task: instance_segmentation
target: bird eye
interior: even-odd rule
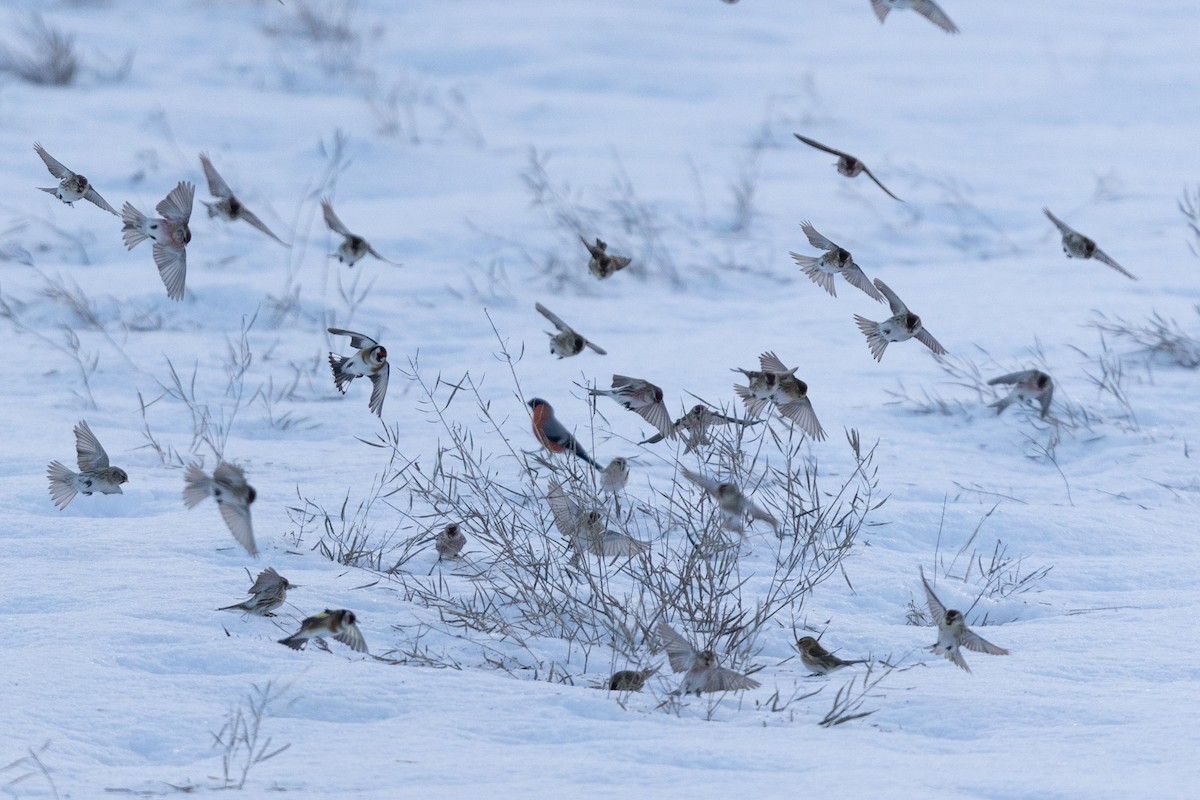
[[[256,490],[252,487],[248,487],[248,496],[247,503],[249,504],[255,502],[257,495]]]

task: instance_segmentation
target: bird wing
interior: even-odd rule
[[[74,177],[75,173],[70,170],[50,155],[39,143],[35,143],[34,148],[54,177],[63,180]]]
[[[162,245],[156,242],[152,247],[153,257],[170,299],[179,301],[183,299],[186,277],[186,250],[182,247],[172,247]]]
[[[1053,383],[1051,379],[1048,383],[1039,400],[1041,409],[1040,416],[1044,419],[1048,414],[1052,401],[1054,389]]]
[[[608,558],[621,558],[637,556],[649,550],[649,543],[637,540],[627,535],[607,530],[599,544],[599,555]]]
[[[1093,258],[1104,263],[1120,272],[1131,279],[1137,280],[1137,278],[1100,249],[1098,247],[1093,253]]]
[[[591,341],[585,338],[584,341],[584,345],[591,349],[597,353],[601,355],[607,355],[607,351],[603,349]]]
[[[719,486],[721,485],[719,481],[699,474],[692,471],[685,467],[681,467],[680,472],[689,480],[702,488],[711,494],[715,494]]]
[[[832,296],[836,297],[836,289],[834,283],[834,276],[818,266],[819,258],[799,254],[791,251],[789,253],[801,269],[812,281],[825,290]]]
[[[369,402],[369,409],[377,415],[381,417],[382,408],[388,384],[390,373],[390,363],[385,362],[381,368],[371,373],[369,376],[373,386],[371,396]]]
[[[811,245],[819,249],[826,251],[834,250],[838,248],[836,244],[818,232],[808,220],[802,223],[802,229],[805,233]]]
[[[328,227],[333,231],[344,236],[354,236],[340,220],[334,212],[328,199],[322,198],[321,202],[323,211],[324,218]]]
[[[934,353],[938,355],[945,355],[946,351],[942,345],[923,327],[915,334],[915,338],[930,349]]]
[[[111,206],[93,187],[89,186],[88,191],[85,193],[84,198],[98,207],[115,215],[120,216],[116,209]]]
[[[778,531],[779,525],[778,520],[755,503],[748,497],[743,496],[743,508],[745,512],[749,514],[752,520],[760,520],[770,525]]]
[[[884,192],[897,201],[904,202],[904,201],[892,192],[883,184],[878,179],[871,171],[870,169],[863,165],[863,170],[867,176],[879,186]]]
[[[675,434],[674,426],[667,408],[661,401],[634,409],[637,413],[658,430],[665,438],[674,438]]]
[[[940,7],[932,0],[912,0],[912,9],[948,33],[957,33],[959,30]]]
[[[689,670],[695,662],[696,650],[690,642],[665,622],[660,622],[657,629],[662,646],[667,654],[672,671],[677,673]]]
[[[922,568],[921,577],[927,598],[927,605],[931,616],[935,624],[940,625],[944,624],[946,613],[946,608],[936,596],[924,575]]]
[[[845,153],[822,144],[814,140],[797,133],[793,133],[795,137],[804,143],[820,150],[842,157],[854,158]]]
[[[247,592],[251,594],[256,594],[273,590],[281,584],[286,583],[286,579],[279,575],[274,569],[269,567],[259,573],[254,584]]]
[[[972,671],[962,655],[961,650],[961,646],[957,646],[943,651],[945,657],[952,662],[968,673],[972,673]]]
[[[575,332],[564,321],[540,303],[535,303],[535,309],[551,322],[560,332]]]
[[[384,257],[380,254],[368,243],[364,241],[368,253],[377,259],[389,264],[396,266],[403,266],[403,264]]]
[[[104,469],[110,466],[109,457],[88,425],[86,421],[80,421],[74,430],[76,438],[77,462],[81,471],[91,471]]]
[[[243,206],[241,209],[239,216],[248,223],[286,247],[291,247],[291,245],[285,242],[272,232],[264,222],[251,211]]]
[[[226,499],[218,503],[221,514],[227,526],[234,537],[251,556],[257,556],[258,552],[254,538],[250,510],[248,506],[239,500]]]
[[[238,491],[247,490],[249,486],[242,468],[234,464],[227,462],[221,462],[214,471],[213,476],[213,480],[223,483]]]
[[[871,0],[872,9],[881,23],[882,24],[890,11],[891,7],[881,0]]]
[[[826,438],[826,434],[818,421],[809,397],[802,397],[776,406],[781,414],[799,424],[804,431],[814,440],[821,441]]]
[[[738,396],[742,398],[746,409],[747,414],[751,417],[757,418],[768,407],[770,400],[758,397],[751,393],[748,387],[735,384],[733,388]]]
[[[760,355],[760,367],[762,371],[775,373],[783,375],[790,374],[794,374],[798,368],[787,368],[774,352],[765,352]]]
[[[994,655],[1009,655],[1009,650],[996,646],[972,631],[968,630],[964,630],[961,640],[961,645],[976,652],[984,653]]]
[[[849,284],[865,293],[878,302],[884,302],[885,298],[875,287],[867,277],[863,271],[854,261],[849,266],[842,269],[841,274]]]
[[[332,637],[337,641],[348,646],[355,651],[365,653],[369,651],[362,635],[356,624],[352,623],[344,628],[343,631]]]
[[[1025,383],[1035,380],[1039,370],[1032,369],[1025,370],[1014,372],[991,379],[987,383],[988,385]]]
[[[550,507],[555,526],[564,537],[573,544],[581,539],[582,528],[581,521],[583,514],[582,507],[569,495],[563,489],[560,483],[555,482],[550,484],[546,497],[547,502]]]
[[[373,348],[378,345],[378,342],[363,334],[339,328],[327,328],[328,332],[335,335],[343,335],[351,337],[351,347],[360,350]]]
[[[866,338],[871,352],[877,362],[881,361],[889,342],[881,335],[879,323],[855,314],[854,319],[857,325]]]
[[[1059,219],[1046,207],[1044,207],[1043,212],[1059,230],[1061,234],[1065,236],[1071,234],[1075,234],[1075,231]]]
[[[705,690],[711,692],[737,691],[758,688],[761,684],[757,681],[742,674],[722,667],[715,667],[707,673],[705,684]]]
[[[910,313],[907,307],[900,299],[881,279],[877,278],[874,281],[874,285],[888,301],[890,309],[894,315]]]
[[[218,173],[208,157],[206,153],[201,153],[199,157],[208,183],[210,194],[218,198],[232,198],[233,194],[231,189]]]
[[[177,185],[165,198],[156,205],[156,210],[166,219],[170,221],[180,221],[185,222],[189,221],[192,211],[195,189],[194,184],[181,180]]]
[[[187,466],[184,477],[185,483],[183,491],[183,501],[186,507],[191,508],[211,495],[211,479],[197,464],[192,463]]]

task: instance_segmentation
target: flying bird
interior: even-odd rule
[[[227,221],[243,220],[286,247],[291,247],[272,232],[255,214],[245,207],[218,173],[205,152],[199,155],[208,184],[210,193],[217,198],[217,202],[202,201],[207,208],[209,217],[219,217]]]
[[[680,471],[687,479],[699,486],[715,498],[723,518],[723,528],[744,535],[744,521],[747,515],[753,520],[763,520],[778,532],[780,522],[747,497],[737,485],[730,482],[721,482],[691,471],[685,467],[681,467]]]
[[[812,281],[824,289],[832,296],[836,296],[834,277],[839,274],[849,283],[880,303],[885,299],[872,284],[860,267],[854,261],[851,253],[817,232],[810,222],[804,221],[801,226],[811,245],[825,252],[820,257],[806,256],[790,251],[790,255]]]
[[[125,202],[121,215],[123,222],[122,236],[129,251],[147,238],[153,241],[153,257],[170,299],[180,301],[184,294],[186,275],[186,247],[192,238],[189,223],[192,212],[195,188],[190,182],[181,181],[155,208],[162,218],[151,218],[141,212],[129,202]]]
[[[1055,225],[1061,233],[1063,250],[1069,258],[1075,258],[1086,259],[1093,258],[1111,267],[1133,280],[1138,280],[1135,276],[1097,247],[1095,241],[1086,236],[1075,231],[1052,214],[1048,208],[1043,208],[1043,212]]]
[[[127,474],[123,469],[111,466],[108,455],[86,422],[81,420],[74,428],[79,473],[72,472],[57,460],[48,465],[49,492],[55,505],[61,510],[65,508],[77,494],[89,496],[96,492],[104,494],[124,494],[119,485],[129,482]]]
[[[568,325],[560,318],[540,303],[535,303],[535,309],[550,321],[558,330],[557,334],[546,333],[550,338],[550,353],[561,359],[579,354],[586,346],[601,355],[607,355],[606,351],[580,334]]]
[[[600,487],[603,492],[614,494],[624,489],[628,481],[630,471],[627,458],[622,457],[614,457],[603,471],[600,480]]]
[[[336,387],[344,396],[347,387],[356,377],[365,376],[369,378],[373,386],[368,408],[380,418],[387,389],[391,366],[387,360],[387,350],[376,341],[362,334],[338,328],[327,328],[328,332],[335,335],[343,335],[351,337],[351,347],[359,351],[351,356],[338,356],[330,351],[329,359]]]
[[[34,148],[54,177],[60,179],[59,186],[50,188],[37,187],[42,191],[52,194],[66,205],[73,207],[73,203],[81,199],[85,199],[100,208],[118,216],[118,212],[99,194],[84,175],[73,172],[50,155],[39,143],[35,143]]]
[[[871,0],[872,8],[882,25],[891,9],[911,9],[916,12],[948,33],[958,33],[959,30],[934,0]]]
[[[708,434],[709,429],[716,426],[731,425],[735,424],[744,427],[760,424],[762,420],[745,420],[734,418],[711,409],[703,404],[697,404],[681,417],[675,420],[672,424],[677,435],[685,440],[685,453],[690,452],[697,447],[711,444],[711,439]],[[638,444],[656,443],[666,438],[662,433],[657,433]]]
[[[829,147],[807,137],[794,133],[795,137],[804,143],[818,149],[838,156],[837,167],[839,174],[852,178],[864,173],[893,199],[903,202],[900,198],[895,195],[880,182],[863,162],[856,157],[849,154]]]
[[[670,415],[663,402],[663,390],[647,380],[614,374],[612,378],[611,389],[605,390],[588,388],[589,396],[606,396],[611,398],[627,410],[634,411],[657,429],[663,436],[670,438],[674,436],[674,428]]]
[[[742,674],[719,666],[717,654],[711,650],[698,651],[690,642],[665,622],[659,622],[658,627],[659,637],[674,672],[686,672],[677,693],[682,695],[734,691],[758,688],[761,684],[757,681]]]
[[[757,418],[768,405],[772,405],[785,417],[798,424],[804,432],[816,441],[823,441],[827,436],[817,418],[807,394],[808,385],[793,375],[798,368],[787,368],[772,351],[760,355],[760,371],[735,369],[748,377],[748,386],[734,385],[735,391],[745,404],[748,415]]]
[[[565,491],[560,483],[554,482],[549,485],[546,497],[556,527],[573,548],[576,555],[589,554],[605,558],[632,558],[648,552],[650,544],[621,533],[607,529],[600,512],[585,510],[579,502]]]
[[[877,277],[874,284],[887,299],[893,316],[883,322],[875,322],[858,315],[853,316],[857,325],[866,338],[872,354],[877,362],[881,360],[889,342],[900,342],[915,338],[937,355],[943,355],[947,352],[940,344],[924,327],[920,318],[910,311],[894,292]]]
[[[1050,409],[1054,390],[1053,379],[1046,373],[1037,369],[1029,369],[1000,376],[988,381],[988,385],[1006,384],[1013,385],[1008,395],[990,404],[989,407],[995,408],[998,414],[1002,413],[1009,405],[1015,402],[1021,403],[1035,401],[1040,405],[1040,418],[1045,419]]]
[[[368,649],[363,637],[356,623],[355,613],[345,609],[335,610],[326,609],[322,612],[304,619],[298,632],[278,642],[296,650],[303,649],[309,639],[328,636],[358,652],[367,653]]]
[[[247,483],[244,472],[239,466],[226,462],[220,462],[210,478],[196,463],[189,464],[184,475],[183,503],[190,509],[208,497],[213,497],[216,501],[222,517],[233,536],[249,555],[257,557],[258,553],[254,537],[250,509],[257,496],[255,489]]]
[[[328,199],[322,198],[321,203],[326,224],[330,230],[344,237],[343,242],[331,256],[336,256],[339,262],[352,267],[358,261],[368,254],[381,261],[398,266],[402,265],[383,257],[362,237],[349,231],[334,212]]]
[[[953,609],[947,610],[936,596],[921,570],[921,577],[927,597],[927,603],[930,615],[938,628],[938,641],[929,648],[931,652],[942,655],[967,672],[971,672],[961,653],[962,646],[977,652],[995,655],[1008,655],[1009,651],[993,644],[974,633],[966,626],[961,612]]]
[[[627,257],[608,255],[607,250],[607,243],[598,238],[595,239],[595,245],[591,244],[580,235],[581,241],[588,250],[591,257],[588,264],[589,271],[596,277],[600,279],[606,279],[631,263],[631,259]]]

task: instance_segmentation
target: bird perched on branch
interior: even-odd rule
[[[558,421],[550,404],[540,398],[534,398],[527,402],[531,412],[532,430],[538,441],[549,451],[555,453],[569,452],[598,470],[603,470],[602,466],[593,459],[571,433]]]

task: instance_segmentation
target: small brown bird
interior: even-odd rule
[[[623,457],[614,457],[603,471],[600,480],[600,487],[603,492],[614,494],[623,490],[627,483],[630,472],[627,459]]]
[[[667,438],[674,437],[674,427],[668,411],[663,402],[663,389],[646,380],[613,374],[610,390],[604,390],[588,388],[589,396],[606,396],[611,398],[627,410],[631,410],[641,416]]]
[[[327,609],[320,613],[304,619],[298,632],[278,642],[296,650],[303,649],[309,639],[328,636],[358,652],[367,653],[368,649],[363,637],[357,626],[355,614],[347,609],[335,610]]]
[[[588,264],[589,271],[599,279],[606,279],[631,263],[631,258],[618,256],[612,256],[607,253],[607,243],[596,237],[594,246],[580,235],[580,239],[588,250],[591,257]]]
[[[217,610],[239,610],[244,612],[268,617],[275,616],[273,611],[285,602],[287,590],[298,588],[276,572],[273,568],[268,568],[259,573],[255,582],[248,591],[253,597],[241,603],[221,608]]]
[[[881,360],[889,342],[900,342],[915,338],[937,355],[944,355],[946,351],[940,344],[924,327],[920,317],[910,311],[894,292],[877,277],[874,282],[876,286],[888,300],[893,316],[882,322],[875,322],[858,315],[854,316],[856,323],[866,338],[872,354],[877,362]]]
[[[752,522],[756,520],[764,521],[778,531],[780,522],[744,495],[741,489],[733,483],[723,483],[696,473],[682,466],[679,471],[689,480],[701,487],[715,498],[723,517],[723,528],[744,535],[744,521],[746,516],[750,517]]]
[[[467,540],[458,523],[450,523],[441,531],[437,535],[435,539],[435,547],[440,559],[451,559],[458,558],[467,541]]]
[[[202,201],[207,208],[209,217],[219,217],[227,221],[243,220],[286,247],[292,247],[277,236],[252,212],[243,205],[217,171],[206,154],[202,152],[199,157],[207,180],[210,192],[218,201],[213,203]]]
[[[804,432],[817,442],[826,439],[826,434],[817,419],[810,400],[807,396],[808,385],[794,376],[798,368],[787,368],[773,351],[760,354],[760,372],[741,370],[749,379],[750,386],[734,385],[735,392],[742,398],[749,416],[756,417],[770,404],[774,405],[780,414],[798,424]]]
[[[186,247],[192,237],[189,224],[193,206],[195,188],[193,184],[181,181],[155,208],[162,218],[150,218],[128,202],[124,204],[121,215],[123,223],[122,236],[128,250],[132,250],[137,244],[148,239],[153,240],[152,253],[169,298],[178,301],[182,300],[185,291],[186,271]]]
[[[682,695],[734,691],[758,688],[761,683],[740,673],[718,666],[718,657],[713,650],[697,651],[690,642],[665,622],[660,622],[658,626],[659,636],[673,672],[687,672],[677,692]]]
[[[903,202],[900,198],[895,195],[879,181],[864,163],[856,157],[849,154],[829,147],[807,137],[794,133],[795,138],[817,149],[839,156],[836,164],[839,174],[852,178],[864,173],[893,199]]]
[[[866,660],[844,660],[830,653],[814,638],[806,635],[797,641],[802,663],[813,671],[813,675],[825,675],[847,666],[864,663]]]
[[[685,440],[685,453],[690,452],[697,447],[712,444],[707,432],[711,427],[734,424],[744,427],[760,424],[763,420],[742,420],[722,414],[702,404],[697,404],[685,414],[673,422],[673,427],[677,435]],[[639,444],[656,443],[666,438],[663,434],[657,433]]]
[[[959,32],[959,30],[934,0],[871,0],[872,8],[882,25],[891,9],[911,9],[939,27],[948,33],[954,34]]]
[[[811,245],[826,252],[819,257],[805,256],[791,251],[790,255],[812,281],[824,289],[832,296],[836,296],[834,277],[840,274],[849,283],[880,303],[885,299],[872,284],[860,267],[855,263],[850,252],[841,247],[819,233],[809,221],[804,221],[801,226]]]
[[[942,655],[967,672],[971,672],[961,653],[962,647],[978,652],[996,655],[1008,655],[1009,651],[993,644],[974,633],[966,626],[962,613],[955,609],[947,610],[934,593],[921,569],[921,577],[927,597],[927,602],[930,615],[938,627],[938,641],[929,648],[931,652]]]
[[[390,372],[390,365],[387,360],[387,350],[376,341],[362,334],[338,328],[327,328],[328,332],[335,335],[343,335],[351,337],[351,347],[359,350],[354,356],[340,356],[329,352],[329,362],[332,369],[336,387],[344,396],[347,387],[355,377],[368,376],[373,386],[369,402],[369,409],[380,417],[387,389]]]
[[[1040,406],[1040,418],[1045,419],[1050,409],[1054,390],[1053,379],[1046,373],[1036,368],[1011,373],[989,380],[987,385],[1011,384],[1012,388],[1007,396],[988,405],[995,409],[999,415],[1010,405],[1015,402],[1022,403],[1035,400]]]
[[[1043,212],[1055,225],[1061,233],[1063,250],[1069,258],[1075,258],[1086,259],[1093,258],[1111,267],[1133,280],[1138,280],[1135,276],[1097,247],[1095,241],[1086,236],[1075,231],[1052,214],[1048,208],[1043,208]]]
[[[649,678],[658,672],[659,667],[656,666],[645,670],[623,670],[615,672],[611,677],[608,684],[608,691],[619,691],[640,692]]]
[[[535,303],[535,309],[550,321],[558,330],[557,334],[546,333],[550,338],[550,352],[560,359],[577,355],[583,350],[585,346],[602,355],[607,355],[606,351],[587,339],[565,323],[556,315],[540,303]]]
[[[339,262],[351,267],[358,261],[369,254],[377,259],[396,266],[403,266],[382,256],[363,238],[349,231],[334,212],[330,202],[327,198],[322,198],[321,202],[325,221],[330,230],[344,237],[343,242],[331,256],[336,256]]]
[[[195,463],[189,464],[184,475],[183,501],[189,509],[211,495],[216,501],[223,519],[233,536],[245,549],[249,555],[257,557],[258,553],[254,537],[250,509],[257,496],[255,489],[246,482],[244,471],[239,467],[227,462],[221,462],[210,477]]]
[[[48,465],[49,492],[55,505],[61,510],[65,508],[78,493],[89,497],[95,492],[106,494],[123,494],[120,485],[128,482],[128,475],[124,470],[110,465],[109,457],[86,422],[81,420],[74,428],[79,473],[73,472],[56,460]]]
[[[60,179],[59,186],[51,188],[38,187],[42,191],[52,194],[66,205],[73,207],[73,203],[81,199],[85,199],[100,208],[118,216],[118,212],[98,194],[85,176],[71,171],[51,156],[39,143],[35,143],[34,148],[54,177]]]

